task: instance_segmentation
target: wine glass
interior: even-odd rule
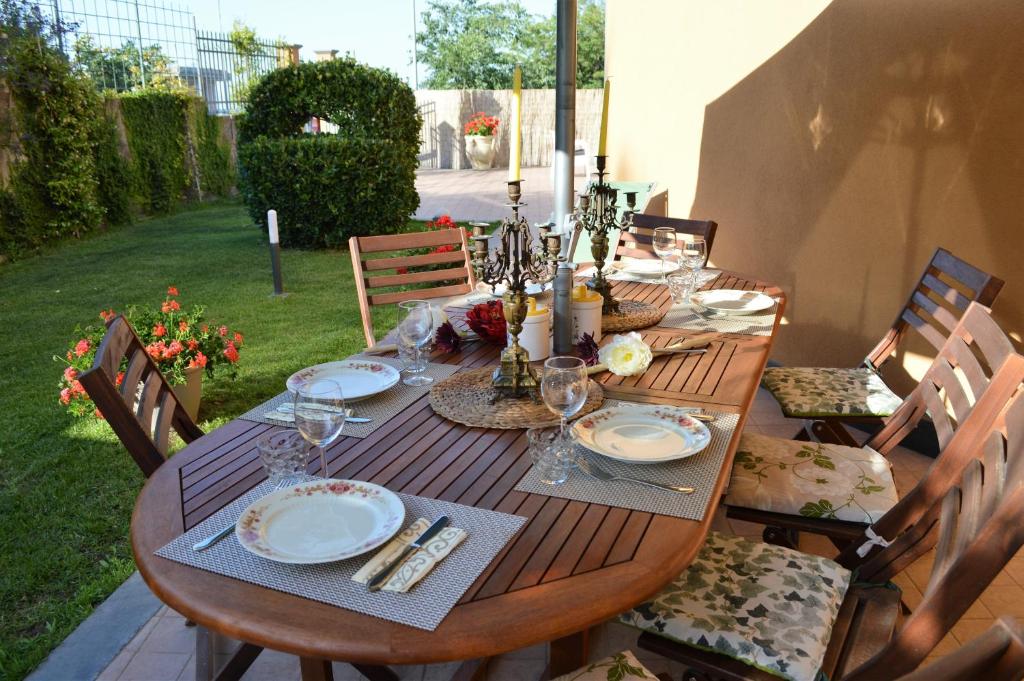
[[[699,274],[703,267],[707,256],[706,249],[706,243],[703,237],[695,236],[692,239],[685,242],[682,249],[682,264],[686,269],[689,275],[689,284],[687,295],[691,294],[697,287]]]
[[[293,412],[295,423],[299,432],[305,440],[315,447],[319,446],[321,454],[321,476],[328,478],[327,470],[325,448],[341,434],[345,421],[346,413],[342,389],[338,383],[332,380],[320,379],[311,381],[298,389],[295,394]]]
[[[567,419],[578,412],[587,400],[589,378],[586,365],[582,359],[568,356],[556,356],[545,361],[541,380],[541,392],[543,400],[548,409],[560,417],[560,436],[564,441]]]
[[[677,245],[675,228],[670,227],[658,227],[654,229],[653,246],[656,255],[661,259],[662,267],[662,280],[665,281],[665,261],[669,257],[676,251]]]
[[[403,381],[406,385],[415,386],[429,385],[433,382],[433,378],[422,374],[426,368],[426,362],[422,352],[432,339],[433,331],[433,315],[429,302],[421,300],[412,300],[398,303],[405,315],[398,327],[400,344],[412,356],[406,369],[409,374]]]

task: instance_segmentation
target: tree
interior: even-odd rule
[[[555,86],[556,42],[556,17],[533,17],[515,0],[493,3],[482,3],[477,0],[432,0],[422,16],[423,30],[416,34],[418,59],[431,70],[424,83],[425,87],[436,89],[501,89],[509,87],[514,66],[520,63],[523,73],[523,86],[529,88],[549,88]],[[579,6],[577,34],[577,86],[583,88],[602,87],[604,72],[604,6],[602,0],[582,0]]]
[[[74,43],[75,62],[79,68],[89,75],[99,90],[113,90],[120,92],[135,90],[143,86],[143,74],[146,87],[162,85],[173,78],[169,73],[169,60],[160,45],[151,45],[142,49],[142,61],[140,65],[140,51],[133,41],[127,40],[119,47],[98,47],[89,35],[77,37]]]

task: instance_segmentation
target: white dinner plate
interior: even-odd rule
[[[236,525],[236,535],[241,545],[253,554],[278,562],[298,564],[312,564],[338,561],[365,553],[383,544],[401,529],[405,514],[404,505],[395,493],[372,483],[348,480],[321,480],[300,483],[274,492],[252,503],[241,515]]]
[[[573,431],[581,445],[599,454],[618,460],[631,463],[659,463],[689,457],[703,450],[710,442],[712,434],[704,424],[688,415],[686,411],[668,406],[654,405],[633,405],[605,408],[585,416],[574,423]]]
[[[629,259],[620,261],[614,262],[614,268],[619,271],[628,274],[645,277],[662,277],[662,264],[660,260],[656,259]],[[664,266],[664,273],[667,274],[674,272],[680,268],[679,262],[666,262]]]
[[[746,315],[767,310],[776,304],[774,299],[760,292],[728,289],[714,289],[693,293],[690,298],[691,303],[711,310],[715,312],[732,315]]]
[[[400,372],[388,364],[367,360],[345,360],[316,365],[296,372],[289,377],[286,383],[287,389],[293,393],[313,381],[322,379],[333,380],[341,387],[344,399],[350,401],[362,399],[385,391],[397,384],[400,379]]]

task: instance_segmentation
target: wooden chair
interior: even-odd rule
[[[653,238],[655,227],[671,227],[676,231],[678,241],[684,241],[686,236],[699,236],[705,239],[707,256],[710,257],[717,229],[717,223],[710,220],[705,221],[666,217],[634,213],[633,218],[633,227],[627,232],[621,232],[615,251],[613,260],[618,261],[624,257],[652,259],[657,258],[653,248]]]
[[[958,482],[909,525],[896,511],[872,527],[836,562],[737,538],[728,538],[736,546],[721,553],[723,560],[703,549],[690,569],[658,596],[623,616],[624,621],[644,629],[638,644],[696,669],[686,679],[778,679],[735,658],[760,660],[762,668],[774,669],[782,661],[810,680],[818,669],[831,680],[852,681],[896,679],[915,670],[1024,544],[1024,400],[1017,397],[984,434]],[[899,626],[899,593],[888,581],[935,547],[933,569],[920,606]],[[730,648],[715,641],[715,631],[732,632],[758,628],[758,621],[765,624],[763,639],[749,638],[750,649]],[[828,610],[823,623],[808,632],[800,615],[809,615]],[[711,612],[712,630],[704,634],[705,627],[690,612]],[[729,656],[706,652],[707,648],[729,651]],[[744,559],[744,553],[758,553],[754,562]],[[842,594],[838,609],[828,607]],[[800,630],[803,640],[790,639]],[[718,594],[710,603],[705,595]]]
[[[891,415],[900,403],[900,397],[885,384],[877,371],[894,356],[901,342],[910,330],[917,332],[937,350],[941,349],[947,337],[971,302],[977,302],[990,307],[1004,284],[1002,280],[975,267],[942,248],[938,248],[893,324],[881,340],[857,368],[824,368],[772,367],[765,370],[762,383],[774,396],[787,417],[813,419],[810,431],[819,441],[853,444],[852,439],[842,426],[842,422],[878,423],[880,419]]]
[[[378,236],[352,237],[349,242],[357,293],[367,346],[372,347],[376,344],[371,308],[378,305],[391,305],[408,300],[419,299],[425,300],[462,295],[471,291],[474,283],[470,252],[465,231],[461,229],[442,230]],[[419,255],[400,254],[394,252],[430,247],[441,250]],[[452,263],[452,267],[430,270],[416,268]],[[438,282],[457,282],[425,287],[420,286]],[[391,253],[383,258],[378,254]],[[368,253],[378,257],[367,258]],[[378,293],[373,289],[386,289]]]
[[[171,387],[146,351],[141,341],[123,316],[118,315],[108,323],[106,334],[98,347],[92,367],[79,376],[79,380],[110,426],[147,478],[163,463],[167,456],[172,428],[187,443],[204,435],[180,404]],[[125,375],[118,386],[116,378],[122,369]]]
[[[765,541],[795,547],[794,531],[808,531],[841,542],[860,537],[866,525],[899,506],[913,503],[918,510],[930,506],[957,479],[966,463],[978,452],[978,440],[1015,395],[1024,379],[1024,359],[1014,353],[1013,344],[983,306],[973,302],[954,328],[919,384],[878,432],[861,447],[792,441],[745,433],[741,438],[726,503],[728,517],[766,524]],[[941,473],[942,484],[937,484],[938,477],[927,476],[904,500],[898,500],[888,463],[883,459],[926,415],[932,419],[942,452],[932,467]],[[815,494],[808,491],[805,482],[794,478],[799,472],[791,463],[799,462],[804,469],[817,470],[828,483]],[[830,512],[817,514],[827,500],[833,510],[843,498],[855,499],[865,514]],[[867,485],[888,489],[869,489],[857,475],[868,475]],[[847,463],[837,466],[841,460],[856,462],[857,472]],[[855,475],[843,476],[843,469]]]
[[[167,457],[172,428],[187,444],[204,435],[179,403],[171,387],[146,351],[141,341],[125,318],[119,315],[107,323],[107,330],[97,350],[93,366],[79,376],[79,381],[146,477],[152,475]],[[262,647],[243,642],[233,655],[218,669],[216,664],[214,634],[204,627],[198,626],[196,630],[196,667],[195,678],[199,681],[240,679],[262,651]],[[353,665],[369,679],[393,680],[398,678],[388,668]],[[116,379],[121,370],[125,373],[119,385]]]
[[[967,679],[984,679],[988,681],[1021,681],[1024,677],[1024,629],[1011,617],[1001,617],[985,632],[956,651],[927,666],[901,677],[900,681],[961,681]]]

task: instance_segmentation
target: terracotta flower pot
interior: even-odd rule
[[[478,170],[486,170],[492,167],[496,153],[496,141],[494,135],[465,135],[466,153],[473,169]]]
[[[172,386],[175,395],[182,406],[188,414],[193,420],[197,419],[201,398],[203,371],[202,367],[185,368],[186,379],[186,383]]]

